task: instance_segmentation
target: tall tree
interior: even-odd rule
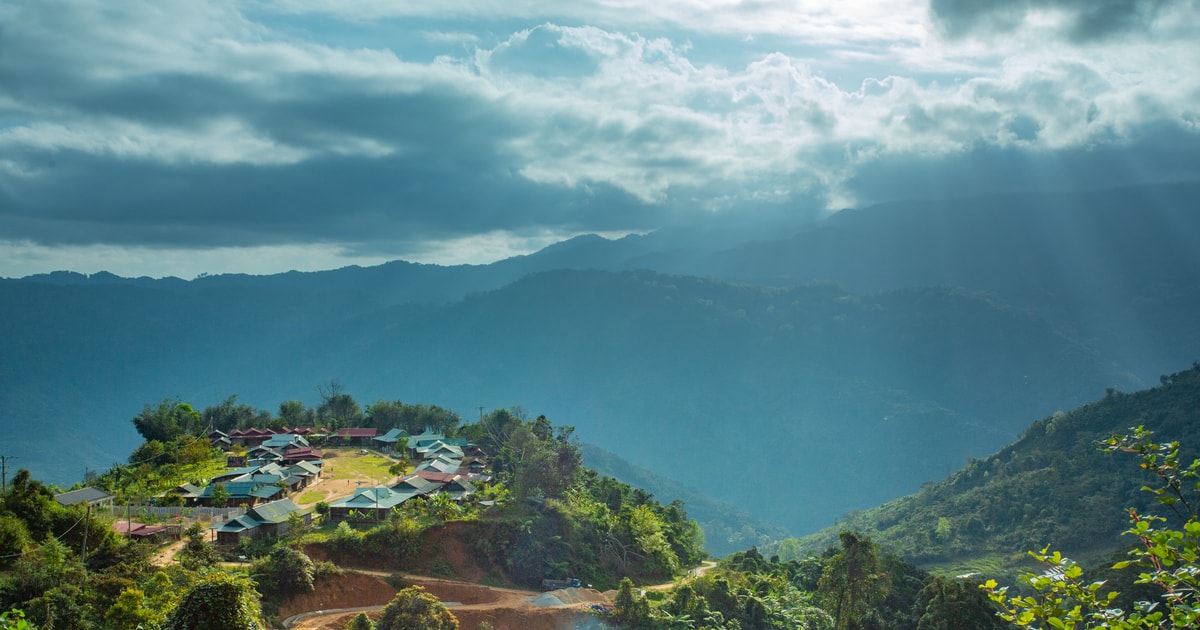
[[[868,539],[854,531],[844,531],[839,534],[841,549],[827,561],[819,584],[819,590],[825,602],[825,608],[835,616],[837,630],[863,630],[883,627],[874,608],[886,597],[887,579],[880,571],[880,564],[875,545]]]

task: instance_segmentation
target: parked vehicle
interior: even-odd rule
[[[568,578],[563,580],[545,579],[542,582],[543,587],[549,590],[555,590],[567,588],[577,588],[581,586],[580,580],[576,578]]]

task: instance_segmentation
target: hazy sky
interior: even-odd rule
[[[580,233],[624,234],[716,213],[735,217],[820,211],[890,199],[1200,178],[1200,0],[720,1],[700,0],[531,2],[527,0],[294,0],[278,2],[0,0],[0,277],[62,269],[153,276],[327,268],[397,259],[447,263],[492,261]]]

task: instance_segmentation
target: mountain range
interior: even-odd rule
[[[1088,192],[915,201],[841,211],[812,224],[738,231],[716,222],[708,229],[671,229],[613,240],[586,235],[525,256],[485,265],[448,267],[401,262],[320,272],[153,279],[64,272],[0,281],[0,438],[4,453],[44,478],[67,484],[123,458],[138,441],[130,420],[145,405],[171,396],[205,407],[236,393],[242,402],[269,409],[290,398],[316,403],[318,385],[337,379],[363,405],[382,399],[439,404],[464,414],[513,405],[575,427],[582,440],[793,533],[813,531],[844,512],[895,499],[1014,439],[1032,419],[1074,407],[1111,390],[1139,389],[1200,356],[1200,330],[1193,322],[1200,300],[1200,214],[1193,211],[1200,184],[1173,184]]]

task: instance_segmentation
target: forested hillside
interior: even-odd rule
[[[1133,542],[1118,535],[1129,526],[1127,508],[1137,508],[1141,513],[1162,514],[1170,510],[1141,487],[1158,485],[1152,472],[1139,470],[1137,456],[1103,452],[1096,445],[1114,434],[1125,434],[1141,424],[1160,440],[1182,443],[1181,460],[1191,461],[1200,451],[1200,370],[1199,366],[1163,378],[1159,387],[1134,393],[1109,392],[1104,398],[1066,413],[1057,413],[1033,423],[1018,440],[985,458],[976,459],[943,481],[925,485],[920,492],[850,516],[836,526],[796,541],[785,541],[780,548],[785,556],[797,554],[799,549],[820,550],[836,540],[839,531],[849,528],[864,532],[889,549],[922,566],[960,573],[979,571],[992,575],[1029,562],[1024,552],[1050,546],[1075,559],[1094,564],[1104,564],[1118,549]]]

